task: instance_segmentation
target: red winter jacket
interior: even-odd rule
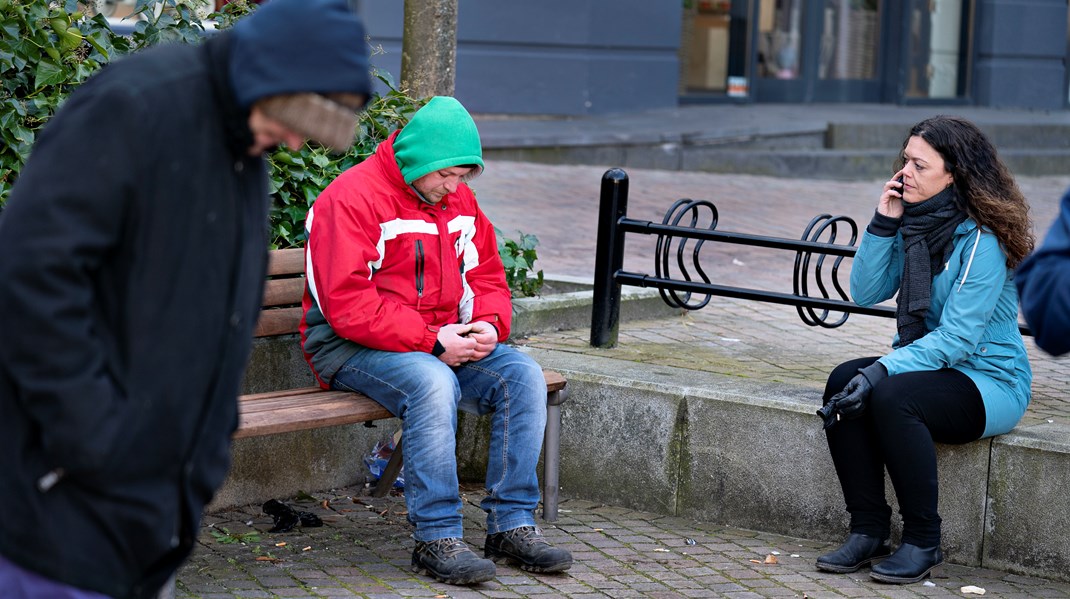
[[[508,339],[511,320],[511,301],[492,225],[479,208],[472,192],[464,183],[437,204],[426,204],[404,180],[393,154],[395,134],[379,145],[374,156],[343,173],[321,193],[307,217],[306,272],[307,278],[300,329],[304,354],[322,386],[327,388],[334,374],[356,351],[356,345],[387,351],[432,351],[439,327],[449,324],[488,321],[499,330],[499,342]]]

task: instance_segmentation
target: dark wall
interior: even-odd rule
[[[456,96],[471,112],[521,114],[600,114],[677,106],[678,57],[682,15],[679,1],[619,0],[542,0],[535,2],[510,2],[498,0],[459,0]],[[403,25],[403,2],[399,0],[361,0],[359,6],[373,43],[381,45],[385,53],[372,57],[372,63],[400,80],[401,40]]]
[[[1063,108],[1067,102],[1065,61],[1067,53],[1067,0],[980,0],[977,4],[977,18],[975,31],[976,57],[973,86],[976,103],[982,106],[1057,109]]]

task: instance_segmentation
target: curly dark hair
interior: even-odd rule
[[[904,142],[895,166],[896,172],[905,165],[903,151],[912,136],[920,137],[942,156],[946,171],[952,175],[961,209],[977,223],[992,230],[1001,243],[1007,256],[1007,266],[1013,269],[1033,250],[1035,244],[1028,204],[1009,170],[1000,159],[994,146],[985,134],[973,123],[960,117],[939,115],[920,122],[913,126]]]

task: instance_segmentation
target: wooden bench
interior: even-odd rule
[[[378,403],[363,394],[322,389],[318,387],[305,387],[240,396],[239,401],[240,421],[234,439],[358,423],[368,423],[375,420],[393,418],[392,414]],[[262,310],[255,332],[255,337],[271,337],[297,334],[302,311],[300,306],[305,285],[304,272],[304,254],[302,249],[271,250]],[[544,370],[547,389],[547,421],[544,439],[543,498],[543,519],[552,522],[558,518],[558,482],[561,405],[568,396],[567,381],[557,372]],[[376,497],[386,495],[401,470],[402,443],[398,442],[390,460],[373,492]]]

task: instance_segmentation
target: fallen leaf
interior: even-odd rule
[[[765,560],[762,562],[765,564],[778,564],[778,560],[776,556],[772,554],[766,556]]]
[[[984,595],[987,591],[983,588],[971,585],[967,585],[960,588],[960,592],[965,594],[969,594]]]

